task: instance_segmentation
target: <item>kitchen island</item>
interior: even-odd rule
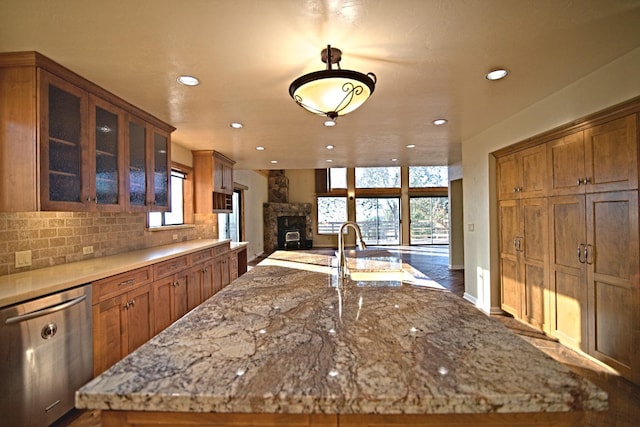
[[[351,282],[336,275],[335,257],[307,252],[277,252],[75,393],[77,408],[102,409],[103,427],[126,425],[333,425],[581,425],[585,412],[607,410],[607,394],[549,357],[473,307],[405,264],[404,268],[414,280]]]

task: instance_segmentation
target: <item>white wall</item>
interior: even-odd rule
[[[640,95],[640,47],[537,103],[515,114],[508,119],[467,140],[462,142],[462,168],[464,172],[463,193],[465,234],[464,245],[465,271],[465,298],[475,303],[477,307],[486,312],[499,311],[500,301],[500,287],[498,278],[497,225],[495,186],[495,161],[490,153],[500,148],[514,144],[522,140],[625,101]],[[474,231],[468,231],[472,223]]]
[[[264,249],[263,222],[263,203],[268,202],[268,180],[264,175],[250,170],[244,170],[234,169],[234,182],[249,187],[244,192],[244,209],[245,231],[244,241],[248,241],[247,253],[248,261],[263,253]]]

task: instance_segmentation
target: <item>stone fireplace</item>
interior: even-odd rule
[[[312,248],[312,232],[311,203],[289,203],[288,190],[288,179],[285,175],[283,170],[272,170],[269,174],[268,183],[269,187],[268,194],[268,203],[263,204],[264,216],[264,254],[269,254],[279,249],[285,249],[285,233],[290,232],[300,232],[300,248]]]

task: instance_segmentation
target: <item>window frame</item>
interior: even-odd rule
[[[161,225],[157,225],[151,226],[150,216],[155,213],[153,212],[147,212],[147,231],[158,231],[182,228],[188,228],[195,227],[193,203],[193,170],[191,167],[175,162],[171,162],[171,173],[176,172],[184,175],[182,201],[182,206],[183,224],[165,224],[165,212],[155,212],[157,214],[161,214]]]

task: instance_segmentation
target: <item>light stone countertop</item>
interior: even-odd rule
[[[112,410],[239,413],[413,414],[551,412],[606,410],[608,394],[535,348],[461,298],[440,287],[390,283],[339,282],[330,257],[306,252],[277,252],[75,393],[77,408]]]
[[[94,258],[86,260],[2,276],[0,276],[0,308],[88,283],[93,281],[166,260],[178,256],[194,252],[227,243],[230,240],[206,239],[201,239],[143,249],[110,256]],[[246,246],[246,243],[241,242],[230,245],[232,250]]]

